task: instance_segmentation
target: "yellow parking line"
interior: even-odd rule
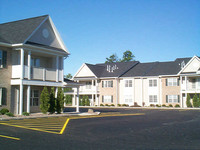
[[[65,123],[61,131],[60,130],[60,134],[64,134],[63,133],[66,127],[69,122],[70,119],[68,118]]]
[[[16,140],[20,140],[20,138],[12,137],[10,136],[0,135],[0,137],[11,139]]]

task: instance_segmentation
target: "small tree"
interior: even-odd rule
[[[187,94],[187,98],[186,103],[187,107],[192,107],[191,101],[190,103],[191,98],[189,94]]]
[[[82,98],[82,104],[81,102],[82,106],[84,106],[86,105],[86,96],[84,94]]]
[[[86,106],[90,106],[90,103],[89,98],[90,97],[86,96],[85,103]]]
[[[55,95],[55,91],[53,87],[51,88],[50,97],[49,104],[50,104],[49,108],[49,112],[52,114],[55,113],[55,106],[56,102]]]
[[[42,112],[42,113],[46,114],[48,112],[49,106],[49,94],[47,88],[48,87],[44,87],[42,92],[40,96],[40,108]]]
[[[193,105],[194,107],[198,107],[198,98],[196,92],[195,95],[193,97]]]
[[[104,62],[107,63],[119,62],[119,60],[117,56],[117,54],[114,54],[109,57],[105,59],[107,60]]]
[[[64,108],[64,95],[63,91],[61,87],[58,88],[58,89],[56,101],[56,110],[59,115]]]

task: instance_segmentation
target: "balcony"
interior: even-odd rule
[[[200,92],[200,78],[189,78],[185,81],[184,79],[183,81],[181,87],[182,85],[182,91],[189,91],[196,92]]]
[[[50,81],[56,81],[56,69],[50,68],[35,67],[31,67],[31,80],[35,80]],[[21,72],[21,65],[13,65],[12,68],[12,78],[16,79],[20,78]],[[24,65],[24,78],[27,79],[28,77],[28,66]],[[61,70],[57,71],[59,72],[58,74],[59,76],[58,81],[62,81],[63,79],[63,71]]]

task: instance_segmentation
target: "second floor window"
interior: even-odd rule
[[[0,50],[0,68],[5,68],[6,67],[7,59],[7,52],[5,51]]]
[[[149,102],[152,103],[157,103],[158,99],[157,101],[157,95],[149,95]]]
[[[125,80],[125,87],[132,87],[132,80]]]
[[[113,81],[102,81],[102,87],[113,87]]]
[[[178,78],[169,78],[167,79],[166,80],[166,86],[178,86]]]
[[[92,82],[86,82],[86,89],[91,89]]]
[[[149,87],[157,87],[157,79],[150,79],[149,82]]]

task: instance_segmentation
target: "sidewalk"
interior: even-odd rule
[[[88,112],[82,112],[84,113],[76,112],[64,112],[66,113],[58,114],[50,114],[36,113],[32,113],[28,116],[19,115],[15,115],[15,117],[10,117],[6,115],[0,115],[0,121],[3,120],[15,120],[26,119],[41,118],[57,117],[62,117],[77,116],[83,116],[94,115],[98,115],[101,113],[99,112],[92,112],[94,113]]]

